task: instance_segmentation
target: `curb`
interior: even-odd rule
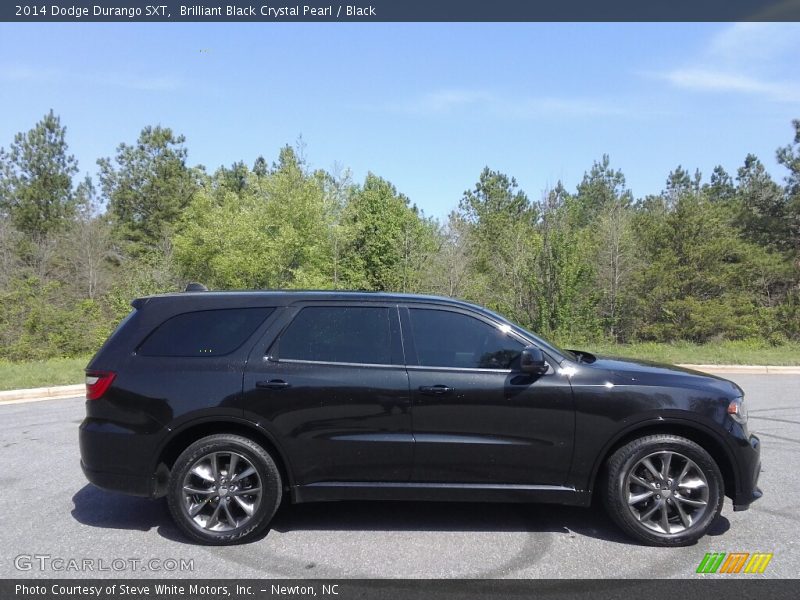
[[[14,390],[0,391],[0,405],[70,398],[81,396],[85,395],[85,385],[81,384]],[[676,366],[705,372],[721,374],[775,374],[800,375],[800,366],[732,365],[693,364],[680,364]]]
[[[54,399],[62,399],[85,395],[85,384],[71,385],[46,387],[15,390],[0,391],[0,405],[27,402],[33,402]]]
[[[718,373],[761,374],[800,374],[800,366],[776,366],[754,365],[724,365],[702,364],[680,364],[676,366],[712,373]]]

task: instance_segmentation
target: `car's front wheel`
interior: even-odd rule
[[[280,504],[282,489],[280,473],[271,455],[254,441],[241,436],[229,434],[216,434],[201,439],[190,445],[179,457],[172,468],[169,482],[168,503],[173,519],[190,538],[205,544],[222,545],[249,541],[263,532]]]
[[[676,435],[658,434],[636,439],[618,449],[608,460],[604,500],[612,519],[629,535],[649,545],[662,546],[681,546],[693,543],[704,535],[721,510],[724,497],[724,483],[718,466],[708,452],[691,440]]]

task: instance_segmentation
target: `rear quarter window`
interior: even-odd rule
[[[225,355],[234,351],[242,345],[273,311],[272,307],[221,309],[183,313],[170,318],[155,329],[138,348],[137,353],[142,356],[202,357],[209,357]]]

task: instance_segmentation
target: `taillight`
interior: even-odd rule
[[[86,385],[86,396],[87,400],[95,400],[101,398],[110,386],[116,375],[114,372],[106,371],[90,371],[86,373],[85,383]]]

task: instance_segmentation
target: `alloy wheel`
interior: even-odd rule
[[[686,456],[674,451],[663,450],[648,455],[638,461],[628,473],[624,490],[627,495],[626,501],[629,509],[637,521],[644,527],[658,534],[670,536],[684,532],[702,519],[709,509],[709,486],[706,476],[697,464]]]
[[[214,532],[225,532],[240,528],[248,524],[258,510],[262,497],[262,483],[261,478],[252,462],[241,453],[230,451],[220,451],[207,454],[196,461],[186,473],[183,483],[183,508],[195,526],[200,530]]]

